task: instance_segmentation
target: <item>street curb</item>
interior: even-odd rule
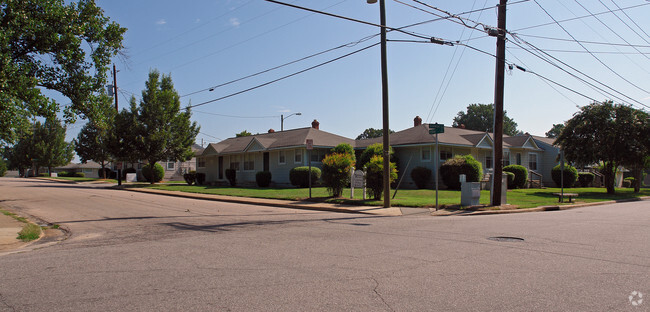
[[[289,201],[269,199],[252,199],[245,197],[239,197],[219,195],[201,194],[197,194],[174,191],[158,190],[135,188],[114,187],[114,189],[152,194],[204,200],[217,201],[244,204],[261,205],[282,208],[288,208],[309,210],[333,212],[353,213],[374,215],[395,216],[397,214],[382,213],[380,210],[385,208],[375,206],[350,206],[350,208],[327,207],[315,203],[310,205],[297,203]],[[394,207],[396,210],[400,207]],[[352,208],[357,207],[357,209]]]
[[[57,182],[64,183],[73,184],[77,184],[78,182],[70,180],[54,179],[55,178],[43,177],[30,177],[30,179],[35,179],[40,180]]]

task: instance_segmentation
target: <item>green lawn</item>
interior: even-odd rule
[[[305,199],[309,197],[309,190],[298,188],[250,188],[215,186],[192,186],[180,185],[142,185],[145,187],[155,189],[176,191],[244,197],[296,200]],[[558,204],[558,197],[552,194],[561,191],[557,188],[548,188],[546,189],[529,189],[509,190],[507,194],[509,204],[515,205],[519,208],[527,208]],[[625,199],[643,196],[650,196],[650,189],[642,189],[640,194],[634,194],[632,189],[616,189],[616,195],[607,195],[605,188],[571,188],[564,191],[579,194],[577,202],[592,202]],[[399,190],[396,197],[391,201],[393,206],[418,207],[430,207],[435,205],[435,190]],[[382,205],[384,201],[362,200],[362,193],[360,189],[355,190],[355,199],[350,199],[350,189],[345,189],[343,193],[344,198],[331,198],[324,187],[312,188],[312,196],[314,200],[327,202],[360,205]],[[439,204],[449,206],[460,204],[460,191],[454,191],[440,190],[439,195]],[[489,204],[489,191],[481,191],[480,204]]]

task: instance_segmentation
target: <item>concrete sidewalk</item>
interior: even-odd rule
[[[21,231],[24,224],[10,216],[0,213],[0,252],[2,252],[17,249],[27,244],[28,243],[23,242],[17,238],[19,232]]]

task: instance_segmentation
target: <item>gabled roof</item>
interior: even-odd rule
[[[86,163],[70,163],[64,166],[54,168],[57,169],[100,169],[101,165],[93,161],[88,160]]]
[[[493,144],[493,139],[491,134],[485,132],[453,127],[445,127],[444,133],[438,134],[440,144],[477,147],[486,143],[491,147]],[[390,145],[394,147],[413,145],[425,145],[435,143],[435,135],[429,133],[428,124],[423,124],[397,132],[390,135]],[[511,136],[503,135],[503,146],[510,148],[528,148],[539,149],[533,140],[530,140],[531,136]],[[356,141],[356,148],[364,148],[375,143],[382,143],[382,137]]]
[[[354,146],[354,140],[330,133],[311,127],[295,129],[285,131],[260,134],[243,137],[236,137],[227,139],[217,143],[209,144],[202,155],[231,154],[246,152],[250,148],[256,145],[264,150],[270,150],[286,148],[305,147],[307,139],[312,139],[314,147],[326,147],[331,148],[341,143],[347,143]]]
[[[550,138],[538,136],[532,136],[534,140],[539,141],[545,144],[552,146],[556,146],[555,143],[556,138]]]

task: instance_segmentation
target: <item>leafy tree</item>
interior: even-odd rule
[[[376,200],[380,200],[382,196],[383,190],[383,166],[384,168],[383,160],[383,156],[373,155],[371,159],[369,160],[365,166],[366,172],[366,183],[369,190],[370,195]],[[395,162],[390,162],[389,177],[390,183],[394,182],[397,178],[397,171]]]
[[[33,143],[33,150],[32,159],[38,173],[38,168],[42,167],[46,167],[49,174],[54,167],[65,165],[69,163],[74,156],[74,144],[65,141],[66,129],[58,119],[47,119],[44,124],[36,121],[35,125]]]
[[[603,103],[595,103],[585,106],[566,123],[566,127],[555,141],[563,148],[567,160],[578,165],[588,165],[603,162],[603,174],[605,178],[605,185],[609,194],[615,194],[614,182],[616,169],[620,166],[632,167],[643,164],[645,158],[650,152],[650,123],[648,114],[644,112],[625,105],[615,104],[610,100]]]
[[[93,118],[97,113],[96,106],[106,83],[106,73],[112,57],[118,54],[122,47],[123,34],[126,30],[108,19],[93,0],[84,0],[67,4],[62,0],[3,0],[0,8],[0,141],[14,142],[18,135],[13,129],[18,129],[24,126],[25,120],[35,116],[52,118],[60,108],[58,103],[44,94],[45,89],[54,91],[68,98],[71,103],[65,110],[66,119],[73,120],[75,115],[79,114]]]
[[[341,197],[343,189],[349,182],[350,178],[350,171],[354,164],[354,155],[347,153],[334,153],[325,156],[325,157],[322,161],[322,176],[324,185],[326,186],[330,194],[334,197]]]
[[[564,129],[565,125],[563,124],[553,124],[552,128],[547,132],[545,133],[546,137],[551,138],[557,138],[560,134],[563,129]]]
[[[26,176],[26,169],[32,166],[32,157],[33,153],[32,134],[24,134],[13,146],[5,148],[4,154],[8,161],[8,167],[11,169],[18,169],[20,176]]]
[[[369,128],[365,130],[358,136],[357,136],[356,140],[368,139],[382,137],[383,135],[383,129],[379,129]],[[394,131],[389,129],[390,134],[394,133]]]
[[[357,162],[356,167],[360,169],[365,167],[366,163],[368,163],[372,157],[376,155],[378,156],[382,156],[383,158],[383,144],[381,143],[376,143],[368,146],[361,154]],[[394,151],[391,146],[390,151],[391,152],[389,152],[392,159],[394,152]]]
[[[138,121],[138,107],[134,98],[132,98],[130,104],[130,110],[123,109],[115,117],[113,131],[109,131],[109,143],[108,141],[109,154],[119,161],[125,161],[132,164],[138,162],[141,158],[141,152],[143,148],[140,125]]]
[[[243,137],[250,136],[253,134],[247,131],[248,130],[244,130],[241,132],[236,134],[236,137]]]
[[[3,177],[6,173],[7,169],[7,165],[4,159],[0,158],[0,177]]]
[[[170,75],[160,75],[158,71],[154,70],[149,73],[149,78],[146,84],[146,89],[142,91],[142,97],[139,107],[135,108],[135,98],[131,98],[132,116],[135,123],[133,127],[136,134],[135,141],[138,146],[137,154],[139,159],[146,160],[151,167],[155,167],[156,162],[163,160],[184,161],[191,159],[194,154],[191,147],[199,131],[199,127],[195,122],[190,122],[191,112],[189,108],[181,113],[180,106],[180,96],[174,88]],[[150,183],[154,183],[155,179],[150,176]],[[130,116],[125,114],[126,118]],[[134,153],[126,153],[132,155]]]
[[[83,163],[85,163],[89,160],[93,160],[101,165],[103,177],[102,178],[106,179],[106,171],[105,169],[107,162],[111,159],[109,145],[110,135],[109,131],[113,129],[102,128],[92,121],[86,124],[80,131],[76,140],[74,140],[74,147],[77,154]]]
[[[452,126],[458,128],[464,125],[466,129],[488,132],[493,132],[494,116],[494,108],[493,104],[470,104],[467,108],[467,112],[459,111],[456,117],[454,117]],[[517,123],[512,119],[507,116],[507,112],[504,110],[504,116],[503,133],[507,135],[514,136],[518,134]]]
[[[342,144],[339,144],[330,151],[332,154],[337,153],[346,154],[351,155],[353,161],[356,161],[356,158],[355,153],[353,148],[350,144],[344,143],[340,143]]]

